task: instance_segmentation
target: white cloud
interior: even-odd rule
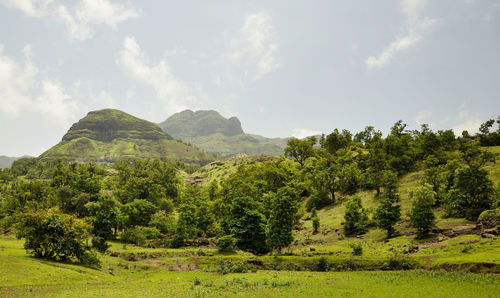
[[[0,0],[0,4],[1,3],[8,7],[17,9],[23,11],[26,16],[33,17],[41,17],[47,14],[47,8],[54,0]]]
[[[472,114],[469,110],[463,110],[458,113],[455,123],[452,125],[452,129],[456,135],[461,135],[461,133],[465,130],[472,134],[478,132],[479,128],[482,123],[481,119],[476,115]]]
[[[319,131],[309,129],[299,128],[294,128],[296,129],[292,129],[292,134],[290,134],[294,137],[301,139],[305,138],[309,136],[311,136],[323,134]]]
[[[59,81],[47,78],[41,76],[37,67],[33,65],[30,59],[32,53],[30,45],[25,46],[23,51],[25,55],[24,62],[19,63],[3,53],[3,45],[0,45],[0,113],[7,117],[14,119],[20,116],[22,112],[28,111],[40,114],[48,122],[57,125],[68,125],[73,119],[78,108],[76,103],[71,96],[66,93],[62,85]]]
[[[167,113],[174,113],[187,108],[187,104],[196,102],[196,97],[189,86],[184,82],[176,78],[171,72],[167,62],[163,59],[156,65],[150,65],[148,59],[134,38],[126,37],[123,43],[123,47],[119,54],[117,62],[128,76],[134,80],[140,83],[153,88],[158,99],[162,102]]]
[[[18,9],[24,12],[27,16],[39,18],[47,16],[54,17],[66,25],[67,33],[70,39],[77,40],[85,40],[91,38],[93,33],[92,28],[93,25],[105,25],[114,29],[119,23],[139,16],[139,12],[127,1],[115,2],[115,3],[108,0],[80,0],[74,6],[70,7],[64,1],[52,0],[0,0],[0,2],[6,6]]]
[[[36,99],[34,103],[39,112],[52,121],[57,121],[57,123],[66,126],[72,123],[75,118],[78,107],[71,95],[66,94],[65,89],[59,81],[55,80],[44,80],[42,83],[42,87],[41,94]]]
[[[239,36],[230,42],[230,51],[227,55],[234,64],[246,68],[252,68],[250,71],[254,72],[255,79],[259,79],[269,72],[277,68],[279,65],[275,56],[279,46],[274,39],[274,30],[271,24],[271,18],[269,14],[265,12],[260,12],[246,16],[244,25],[240,29]]]
[[[36,77],[38,73],[38,69],[30,62],[30,46],[25,46],[25,59],[24,63],[18,63],[8,56],[3,53],[3,45],[0,44],[0,113],[9,118],[16,118],[22,109],[30,106],[31,101],[30,96],[31,91],[35,85]]]
[[[407,28],[405,34],[398,37],[377,56],[371,56],[366,59],[365,63],[368,69],[378,68],[382,68],[390,62],[397,53],[405,50],[413,46],[422,40],[424,32],[426,31],[435,24],[436,20],[428,18],[420,18],[421,13],[427,4],[427,0],[403,0],[401,3],[401,12],[406,15]]]

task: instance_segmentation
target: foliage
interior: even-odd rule
[[[219,250],[220,251],[225,252],[232,251],[235,249],[236,245],[236,239],[231,235],[225,235],[223,236],[218,238],[217,241],[217,246]]]
[[[122,206],[121,211],[126,217],[125,221],[125,225],[131,227],[138,225],[143,226],[147,226],[150,221],[152,216],[158,209],[154,204],[146,200],[142,199],[136,199],[129,203]]]
[[[317,271],[323,272],[328,271],[329,268],[328,263],[326,257],[323,257],[323,256],[319,258],[317,262]]]
[[[421,237],[425,236],[432,229],[434,225],[435,217],[434,213],[432,209],[435,203],[435,193],[430,185],[423,185],[410,193],[410,197],[414,199],[413,203],[413,207],[410,212],[410,226],[418,230],[418,235]]]
[[[389,175],[386,180],[383,198],[381,199],[380,203],[375,212],[374,218],[379,228],[385,229],[387,232],[387,237],[390,238],[394,233],[394,225],[400,220],[401,214],[401,206],[397,204],[400,200],[399,195],[397,191],[396,181],[394,176]]]
[[[363,246],[359,243],[353,243],[349,245],[351,247],[353,251],[353,255],[357,256],[361,256],[363,253]]]
[[[314,156],[314,145],[317,141],[316,137],[312,136],[307,138],[306,140],[301,140],[296,138],[292,138],[288,141],[287,146],[284,150],[285,157],[286,156],[294,159],[303,167],[306,160],[310,157]]]
[[[85,243],[89,235],[89,225],[82,221],[70,215],[64,214],[57,209],[34,211],[27,209],[21,216],[21,221],[17,231],[18,238],[25,238],[25,249],[36,257],[65,261],[75,260],[86,265],[98,265],[99,263],[90,251],[90,247]]]
[[[286,186],[278,190],[277,194],[275,194],[270,198],[271,202],[271,210],[268,221],[267,232],[267,241],[269,248],[281,251],[281,249],[290,245],[293,240],[292,229],[295,222],[295,217],[299,208],[298,200],[298,196],[296,192],[293,188]]]
[[[345,222],[344,225],[344,234],[347,236],[354,236],[366,233],[367,229],[367,225],[368,217],[365,210],[363,209],[360,197],[358,196],[353,196],[345,203],[346,207],[344,217]]]
[[[478,218],[478,222],[484,229],[492,228],[496,227],[500,225],[500,209],[498,208],[496,209],[490,210],[486,210],[481,213]]]

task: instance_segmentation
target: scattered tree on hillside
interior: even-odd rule
[[[434,226],[435,215],[432,209],[435,203],[435,193],[430,185],[423,185],[416,189],[410,193],[410,197],[413,198],[413,206],[409,214],[410,216],[410,225],[418,230],[418,236],[422,237],[428,234],[429,232]]]
[[[361,199],[359,196],[352,196],[346,203],[346,207],[344,217],[344,232],[346,236],[354,236],[366,233],[367,229],[368,219],[366,212],[362,206]]]

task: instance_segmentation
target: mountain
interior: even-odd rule
[[[58,144],[51,148],[40,156],[42,160],[46,159],[65,158],[69,160],[84,161],[102,161],[111,162],[119,159],[130,158],[166,158],[179,161],[198,163],[202,164],[212,160],[212,156],[205,153],[196,148],[175,140],[161,129],[158,125],[145,120],[140,119],[121,111],[113,109],[106,109],[90,112],[83,118],[73,125]]]
[[[229,156],[241,153],[252,155],[281,155],[288,139],[276,138],[266,138],[262,136],[247,134],[243,131],[240,120],[237,117],[225,118],[215,111],[211,110],[203,110],[197,111],[185,110],[171,116],[163,122],[159,124],[163,131],[176,138],[195,145],[205,151],[216,153],[223,156]]]
[[[10,157],[1,155],[0,158],[0,169],[5,168],[10,168],[12,164],[15,160],[19,159],[21,157]]]
[[[186,110],[173,115],[159,125],[164,131],[179,139],[207,136],[220,133],[220,134],[228,137],[243,134],[240,121],[235,116],[228,119],[221,116],[218,112],[211,110],[202,110],[194,112],[190,110]]]

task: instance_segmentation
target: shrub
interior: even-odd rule
[[[109,247],[110,247],[105,238],[96,236],[92,238],[92,247],[102,253],[106,252]]]
[[[159,230],[154,227],[136,227],[134,228],[128,229],[122,234],[121,239],[124,242],[133,243],[137,245],[143,245],[145,244],[147,239],[154,239],[159,238],[160,234]]]
[[[486,229],[493,228],[499,225],[500,223],[500,208],[497,209],[484,211],[479,215],[478,222],[482,227]]]
[[[235,249],[236,243],[236,239],[232,236],[234,235],[227,235],[220,237],[217,241],[217,245],[219,249],[219,251],[223,252],[232,251]]]
[[[435,216],[432,207],[435,203],[435,193],[432,189],[430,185],[426,185],[421,187],[410,193],[410,197],[414,198],[412,211],[411,209],[410,213],[411,227],[416,228],[418,232],[419,237],[423,237],[431,230],[434,225]]]
[[[356,196],[350,199],[346,204],[346,208],[344,218],[345,219],[344,230],[345,235],[349,236],[353,236],[365,233],[367,224],[368,218],[365,211],[362,206],[360,197]]]
[[[326,257],[320,257],[317,262],[317,270],[323,272],[328,271],[329,266],[328,265]]]
[[[354,244],[350,244],[350,246],[353,250],[353,255],[360,256],[363,254],[363,248],[361,244],[357,243],[352,243]]]
[[[86,244],[91,226],[71,215],[64,214],[58,209],[50,209],[48,210],[34,211],[28,210],[21,214],[17,234],[17,238],[25,238],[24,248],[36,257],[45,258],[62,261],[71,261],[76,260],[82,264],[94,266],[99,264],[99,260],[90,251],[90,247]]]
[[[316,216],[312,218],[313,232],[314,234],[318,233],[319,228],[320,226],[320,222],[319,217]]]
[[[230,260],[224,258],[220,258],[218,261],[218,265],[217,272],[222,273],[220,274],[237,273],[244,273],[248,272],[248,267],[242,262],[233,262]]]

